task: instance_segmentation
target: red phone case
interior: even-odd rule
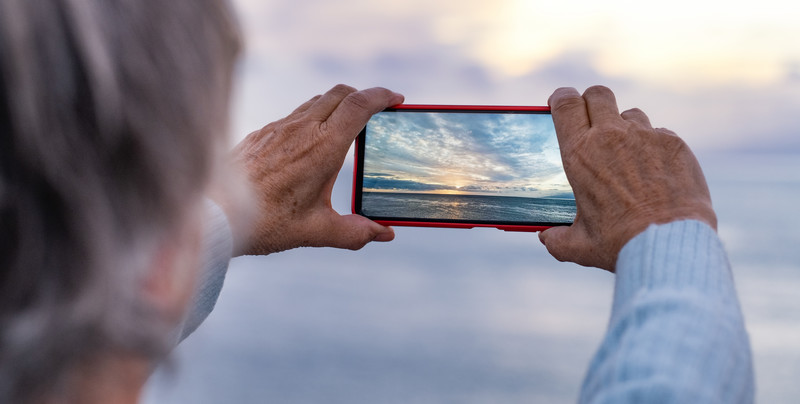
[[[378,223],[388,226],[436,227],[443,228],[462,228],[466,229],[478,227],[495,228],[506,231],[538,232],[554,226],[552,225],[491,224],[485,223],[472,223],[437,221],[386,220],[374,220]],[[550,108],[546,106],[503,106],[481,105],[443,105],[421,104],[399,104],[386,110],[436,110],[451,111],[455,110],[462,111],[540,111],[549,112]],[[353,177],[353,188],[351,204],[352,213],[358,214],[356,200],[358,195],[359,155],[361,136],[356,139],[354,172]]]

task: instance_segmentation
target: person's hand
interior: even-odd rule
[[[556,259],[614,271],[618,254],[625,243],[654,223],[666,223],[681,219],[695,219],[707,223],[716,230],[716,219],[705,178],[695,157],[687,145],[672,131],[660,128],[654,129],[645,113],[638,109],[631,109],[620,114],[613,93],[608,88],[597,86],[587,89],[582,97],[574,88],[558,88],[549,99],[566,175],[574,191],[578,214],[570,227],[554,227],[540,233],[540,240]]]
[[[314,97],[299,107],[285,118],[270,124],[246,137],[234,150],[235,157],[247,173],[256,205],[249,238],[239,242],[238,252],[244,254],[267,254],[302,246],[328,246],[358,250],[370,241],[391,241],[394,237],[393,230],[358,215],[340,215],[331,207],[331,192],[350,145],[372,115],[386,108],[403,102],[403,96],[382,88],[373,88],[361,91],[339,84],[324,95]]]

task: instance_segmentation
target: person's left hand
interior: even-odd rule
[[[257,209],[251,224],[250,236],[237,241],[239,254],[267,254],[302,246],[327,246],[352,249],[359,249],[371,241],[391,241],[394,237],[393,230],[358,215],[340,215],[331,207],[331,192],[350,145],[372,115],[386,108],[403,102],[403,96],[382,88],[373,88],[361,91],[341,84],[324,94],[316,96],[299,107],[285,118],[270,124],[246,137],[234,150],[235,158],[247,174]],[[244,233],[234,229],[234,235]],[[230,223],[238,222],[234,217]]]

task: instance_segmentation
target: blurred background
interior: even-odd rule
[[[341,82],[359,88],[383,86],[404,94],[408,103],[544,105],[555,87],[572,86],[581,91],[592,84],[604,84],[615,90],[621,110],[639,106],[656,126],[672,128],[693,147],[707,176],[719,218],[719,232],[729,252],[754,353],[758,402],[793,403],[800,401],[800,165],[800,9],[780,0],[708,2],[677,0],[660,4],[639,1],[431,0],[378,1],[356,0],[233,0],[245,32],[246,48],[238,70],[231,126],[235,140],[285,115],[309,98]],[[585,370],[604,333],[608,319],[614,280],[610,273],[555,261],[532,234],[483,229],[464,230],[397,228],[395,242],[369,245],[359,252],[304,248],[264,257],[233,259],[218,306],[203,326],[177,349],[170,363],[158,370],[145,395],[145,403],[476,403],[575,403]],[[349,213],[352,159],[347,160],[334,191],[334,208]]]

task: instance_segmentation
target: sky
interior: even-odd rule
[[[385,112],[375,115],[367,125],[364,164],[364,188],[369,191],[416,192],[431,193],[544,197],[571,195],[571,189],[564,174],[552,119],[549,114],[433,113],[427,112]]]
[[[382,86],[404,94],[408,103],[544,105],[554,89],[567,85],[582,91],[590,85],[605,84],[615,91],[621,110],[638,107],[647,112],[655,126],[668,127],[684,138],[695,151],[800,151],[800,95],[800,48],[794,39],[800,38],[800,9],[783,0],[746,1],[675,1],[658,3],[623,0],[592,1],[464,0],[374,2],[366,0],[273,0],[233,0],[244,27],[246,50],[239,68],[233,111],[234,139],[289,113],[300,103],[340,82],[360,88]]]
[[[340,82],[359,88],[382,86],[405,94],[407,103],[430,104],[544,105],[555,88],[568,85],[581,91],[593,84],[605,84],[616,93],[621,110],[639,106],[656,126],[674,129],[701,157],[719,220],[719,235],[727,248],[747,324],[756,369],[757,403],[800,403],[800,313],[796,291],[800,290],[800,215],[794,214],[800,201],[800,44],[800,8],[785,0],[738,1],[528,0],[232,0],[243,25],[246,48],[238,68],[232,108],[233,140],[290,113],[298,105]],[[532,234],[482,229],[397,228],[393,243],[371,243],[358,253],[328,249],[299,249],[263,257],[239,257],[232,262],[220,301],[204,326],[177,349],[183,353],[177,386],[154,396],[148,403],[288,402],[299,403],[452,402],[575,403],[585,370],[606,329],[614,285],[612,274],[555,261]],[[343,213],[350,209],[351,155],[334,188],[333,207]],[[162,379],[174,386],[175,372],[165,371]]]

